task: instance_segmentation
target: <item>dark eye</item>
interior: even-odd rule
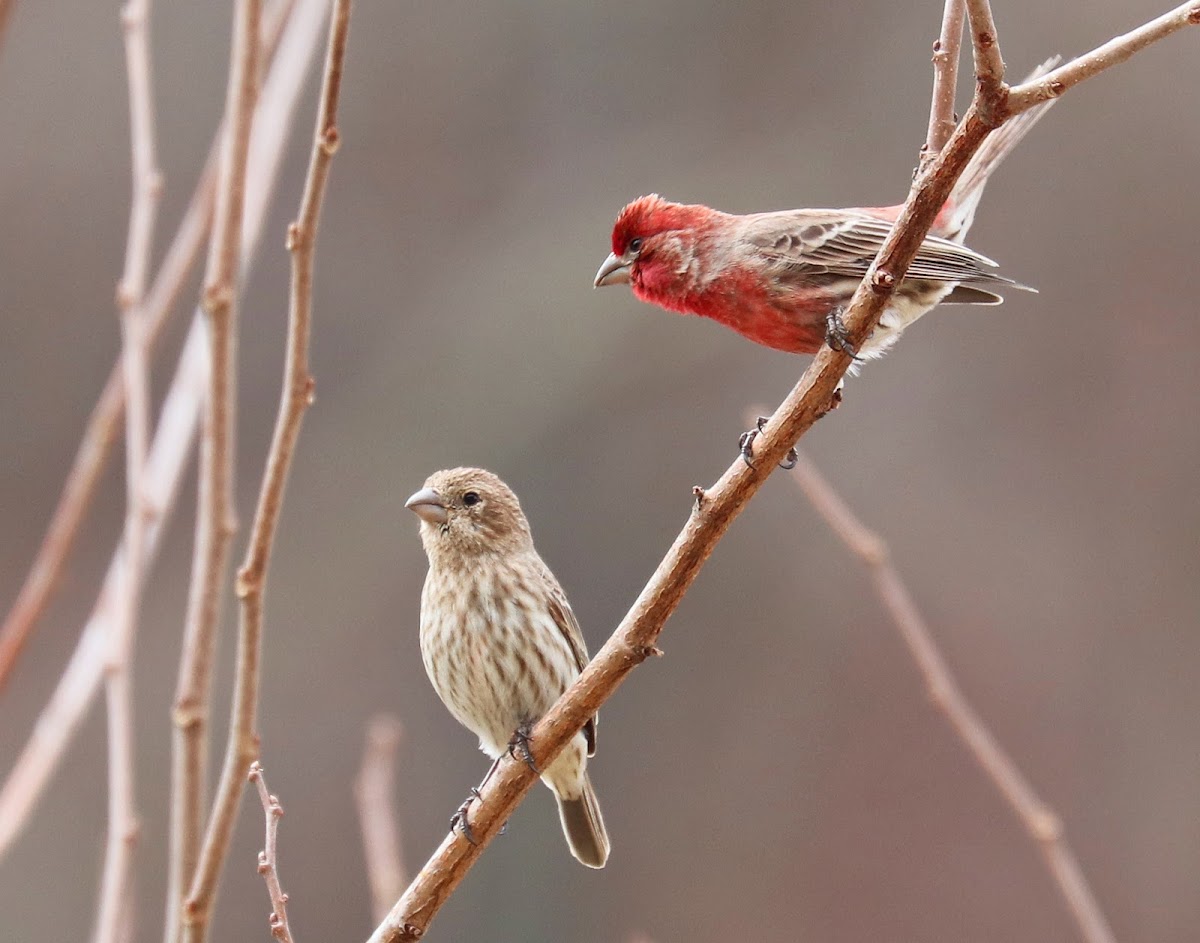
[[[469,507],[476,504],[480,501],[480,497],[478,493],[473,491],[469,491],[464,494],[463,499],[463,504]]]
[[[640,252],[643,244],[643,240],[640,236],[630,241],[627,248],[629,252],[636,253]]]

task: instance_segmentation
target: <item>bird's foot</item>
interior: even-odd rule
[[[474,801],[481,798],[481,791],[476,787],[472,787],[468,796],[452,816],[450,822],[451,834],[457,829],[472,846],[478,844],[469,823],[468,816],[468,809]]]
[[[514,732],[508,744],[508,754],[514,758],[518,758],[517,753],[533,772],[540,775],[541,771],[536,764],[530,748],[531,739],[530,732],[532,726],[528,723],[522,723]]]
[[[855,362],[860,360],[857,347],[851,343],[848,331],[842,317],[843,309],[840,305],[830,310],[826,317],[826,327],[825,342],[831,349],[848,354]]]
[[[769,420],[769,417],[757,417],[754,428],[743,433],[739,439],[739,454],[748,467],[754,468],[753,457],[753,443]],[[788,452],[784,460],[780,463],[779,467],[785,470],[791,470],[798,463],[798,454],[793,446]]]

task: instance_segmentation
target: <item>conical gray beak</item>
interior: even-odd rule
[[[433,488],[424,488],[413,494],[405,503],[405,507],[411,510],[428,523],[438,525],[447,523],[448,517],[447,512],[439,494]]]
[[[594,287],[599,287],[616,284],[629,283],[630,279],[630,264],[614,253],[610,253],[595,275]]]

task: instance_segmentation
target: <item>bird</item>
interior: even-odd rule
[[[856,373],[861,362],[882,356],[911,324],[940,303],[998,305],[1010,290],[1034,290],[996,272],[996,262],[962,244],[990,175],[1053,103],[1053,99],[1015,117],[990,134],[968,164],[871,335],[856,349],[850,348],[840,317],[888,234],[903,206],[791,210],[740,215],[725,213],[700,204],[677,204],[652,193],[629,202],[618,214],[611,235],[611,251],[594,277],[594,287],[628,283],[638,299],[677,313],[697,315],[717,321],[759,345],[790,353],[815,354],[825,343],[854,355],[850,373]],[[1030,77],[1035,77],[1056,63],[1052,59]]]
[[[589,662],[585,641],[562,587],[535,549],[530,527],[515,493],[495,474],[480,468],[459,467],[435,472],[404,505],[420,517],[419,533],[429,565],[421,596],[420,643],[422,659],[433,688],[454,717],[479,738],[481,750],[495,761],[484,783],[505,755],[520,752],[556,797],[561,825],[572,855],[589,868],[605,867],[611,843],[586,766],[595,752],[597,718],[593,716],[546,768],[538,770],[529,751],[529,732]],[[467,812],[477,788],[451,820],[473,842]]]

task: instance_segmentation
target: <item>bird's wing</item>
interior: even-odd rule
[[[825,274],[858,278],[863,276],[892,228],[891,223],[863,213],[823,210],[800,210],[747,216],[747,239],[763,257],[792,269],[798,274]],[[1016,284],[994,272],[996,262],[964,246],[930,235],[925,240],[910,266],[906,277],[946,282],[972,282]]]
[[[546,568],[545,574],[551,591],[548,595],[549,613],[570,648],[579,671],[582,671],[589,661],[585,643],[578,622],[557,581]],[[588,745],[588,756],[595,754],[597,714],[587,722],[583,729]]]

